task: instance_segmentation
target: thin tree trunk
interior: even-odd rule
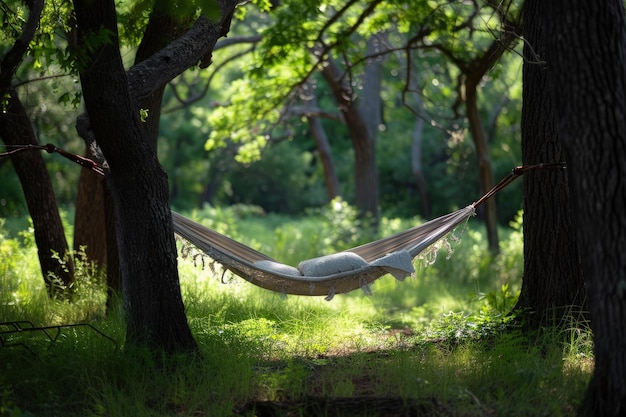
[[[85,253],[89,260],[96,263],[100,268],[106,269],[106,278],[108,294],[107,301],[107,307],[112,307],[113,296],[121,291],[121,281],[117,241],[115,233],[115,223],[112,199],[107,183],[103,177],[83,167],[79,180],[74,223],[74,249],[78,250],[84,247]],[[96,156],[91,153],[90,148],[86,147],[85,156],[93,160],[97,160]]]
[[[25,153],[11,157],[11,159],[20,180],[34,228],[35,240],[37,245],[41,269],[49,296],[59,295],[56,279],[60,280],[62,286],[69,287],[74,279],[74,270],[72,257],[67,256],[68,246],[58,209],[51,181],[40,153]],[[0,136],[7,145],[38,145],[36,134],[29,118],[15,90],[11,87],[12,79],[19,67],[38,26],[43,7],[43,0],[34,0],[26,4],[29,10],[22,34],[3,57],[0,66],[0,95],[4,102],[0,114]],[[65,268],[52,255],[53,250],[66,263]]]
[[[455,56],[455,51],[442,47],[437,47],[452,60],[461,71],[463,84],[458,86],[461,90],[459,99],[465,103],[470,132],[476,149],[481,190],[484,194],[492,187],[493,183],[492,165],[486,137],[478,108],[478,90],[480,82],[511,44],[517,39],[516,32],[518,28],[516,24],[511,21],[507,15],[502,15],[502,27],[499,39],[493,41],[490,46],[479,55],[467,61]],[[497,226],[496,200],[492,198],[485,202],[484,209],[484,216],[487,233],[489,250],[494,254],[499,253],[499,240]]]
[[[37,152],[27,152],[11,156],[11,160],[21,183],[30,215],[32,219],[40,264],[47,290],[50,296],[62,296],[63,288],[69,288],[74,280],[74,268],[73,260],[68,254],[69,249],[50,178],[41,154]],[[15,91],[11,90],[5,95],[6,105],[4,111],[0,113],[0,136],[7,145],[38,145],[35,132],[31,124],[30,120]],[[53,255],[54,251],[60,259],[65,261],[65,268]]]
[[[104,208],[105,188],[105,181],[103,177],[89,169],[83,168],[79,179],[74,222],[74,249],[77,250],[83,247],[86,255],[90,261],[97,263],[98,266],[103,268],[107,267],[107,250],[106,217]],[[84,155],[88,158],[93,160],[94,156],[89,152],[88,146]]]
[[[306,117],[311,130],[311,134],[315,141],[319,157],[322,164],[327,191],[330,200],[340,196],[340,192],[339,183],[335,168],[332,151],[327,137],[323,127],[321,121],[318,117]]]
[[[416,118],[414,128],[412,132],[411,151],[411,168],[415,183],[422,202],[422,215],[426,218],[430,218],[430,198],[427,190],[426,181],[423,170],[422,143],[424,127],[425,121],[421,118]]]
[[[465,102],[470,131],[475,147],[478,164],[479,177],[481,188],[481,194],[485,193],[493,187],[493,175],[492,164],[486,137],[478,109],[477,90],[478,86],[478,82],[465,82]],[[495,198],[489,198],[484,205],[484,218],[487,232],[488,246],[491,253],[495,254],[499,252],[499,244],[496,202]]]
[[[331,147],[324,129],[320,118],[314,115],[306,114],[307,121],[311,130],[311,134],[314,140],[323,169],[326,186],[330,201],[340,195],[339,181],[337,176]],[[313,89],[307,86],[307,99],[304,103],[308,109],[317,109],[317,100]]]

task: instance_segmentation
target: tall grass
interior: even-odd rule
[[[30,320],[38,326],[87,322],[117,341],[118,347],[88,327],[63,328],[55,343],[40,333],[1,335],[3,343],[17,345],[0,348],[0,415],[75,416],[232,416],[249,401],[309,398],[316,396],[434,398],[445,415],[573,415],[587,384],[593,363],[590,332],[573,322],[571,328],[527,333],[516,327],[505,315],[514,303],[521,282],[521,223],[503,232],[502,254],[493,259],[488,253],[480,224],[472,219],[458,234],[450,260],[442,250],[436,263],[426,266],[423,260],[416,261],[417,276],[400,283],[387,276],[374,284],[371,297],[358,292],[334,297],[334,301],[269,293],[227,274],[200,257],[179,258],[180,277],[189,323],[202,352],[199,357],[158,357],[151,352],[124,345],[124,317],[119,299],[105,316],[105,290],[98,275],[85,263],[78,262],[79,278],[73,302],[48,299],[40,273],[34,243],[28,230],[20,238],[9,238],[0,226],[0,321]],[[362,235],[354,225],[351,209],[340,202],[303,220],[263,214],[239,206],[236,211],[208,209],[189,215],[288,264],[352,246],[373,238]],[[381,234],[387,235],[417,224],[420,220],[383,219]]]

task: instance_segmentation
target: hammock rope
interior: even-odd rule
[[[330,301],[336,294],[349,292],[361,288],[369,295],[369,285],[380,277],[390,274],[400,281],[415,273],[413,259],[454,230],[458,226],[474,215],[477,207],[528,171],[561,168],[566,168],[565,162],[557,162],[516,167],[504,178],[475,202],[465,207],[394,235],[341,252],[303,261],[296,267],[283,264],[260,252],[172,211],[173,228],[176,233],[202,251],[210,258],[223,265],[225,269],[262,288],[284,294],[323,296]],[[105,171],[94,161],[65,151],[53,145],[49,144],[44,146],[36,145],[15,146],[14,150],[0,153],[0,157],[14,155],[22,151],[45,150],[49,153],[57,153],[103,176]]]

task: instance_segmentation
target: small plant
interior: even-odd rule
[[[484,293],[473,294],[469,297],[474,301],[485,301],[487,306],[483,307],[483,312],[491,312],[500,315],[506,314],[514,308],[520,295],[520,290],[513,292],[511,289],[509,283],[505,283],[500,286],[499,291],[492,291]]]

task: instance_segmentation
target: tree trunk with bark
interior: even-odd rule
[[[625,145],[626,127],[626,24],[622,0],[591,2],[581,0],[565,1],[541,2],[547,16],[546,24],[552,31],[545,37],[549,74],[559,119],[558,130],[567,158],[571,197],[584,275],[586,280],[594,341],[595,368],[583,414],[591,416],[622,416],[626,414],[626,240],[623,235],[626,228],[626,150]]]
[[[29,213],[33,222],[35,241],[37,246],[40,265],[49,297],[64,297],[65,290],[69,289],[74,280],[74,266],[72,257],[68,255],[69,249],[52,184],[42,156],[39,152],[27,152],[11,156],[11,159],[23,189]],[[39,145],[37,140],[36,135],[26,111],[14,90],[10,90],[5,94],[6,106],[4,111],[0,112],[0,136],[7,145]],[[60,263],[60,259],[65,261],[65,267]],[[54,257],[53,253],[57,253],[58,259]]]
[[[94,135],[108,163],[107,181],[112,194],[120,253],[120,266],[127,323],[127,340],[132,343],[163,349],[167,352],[190,351],[197,348],[186,319],[178,278],[177,259],[169,202],[167,177],[158,161],[131,97],[119,50],[115,6],[114,1],[102,1],[87,4],[81,1],[74,1],[78,28],[79,47],[91,42],[92,51],[79,71],[85,103]],[[93,40],[106,34],[108,40],[93,46]]]
[[[98,175],[87,169],[82,170],[79,185],[79,191],[77,197],[75,217],[75,235],[74,246],[77,251],[82,246],[86,247],[85,251],[89,259],[96,262],[102,267],[106,267],[108,288],[112,293],[120,290],[120,274],[117,253],[117,244],[110,193],[103,181]],[[184,24],[178,19],[172,17],[168,11],[170,3],[157,1],[152,11],[144,35],[136,53],[135,64],[142,62],[166,46],[173,39],[181,35],[183,30],[189,26],[189,20]],[[148,135],[151,146],[156,154],[159,131],[159,125],[162,100],[165,84],[151,94],[145,97],[139,105],[142,110],[147,110],[147,117],[142,124]],[[87,146],[86,157],[95,158]]]
[[[550,325],[572,325],[565,320],[572,317],[578,319],[585,317],[582,312],[587,311],[586,298],[577,238],[573,223],[568,180],[566,170],[552,170],[528,171],[523,178],[524,212],[524,273],[521,292],[516,309],[527,311],[530,324],[534,327]],[[522,164],[527,165],[564,161],[564,154],[559,139],[555,109],[548,77],[548,66],[544,60],[550,61],[545,49],[546,35],[549,30],[540,9],[541,0],[526,0],[524,7],[525,27],[524,40],[522,135]]]
[[[54,296],[59,295],[59,285],[68,288],[74,280],[73,259],[67,255],[69,250],[52,185],[41,154],[31,152],[13,156],[12,161],[21,182],[30,215],[32,219],[41,268],[49,295]],[[5,101],[0,112],[0,136],[7,145],[38,145],[36,133],[16,91],[11,86],[14,75],[19,67],[38,26],[43,7],[43,0],[27,2],[29,11],[22,34],[3,57],[0,63],[0,95]],[[65,268],[53,256],[53,251],[66,263]],[[61,282],[55,282],[55,278]]]
[[[315,95],[315,91],[309,83],[304,86],[306,97],[305,104],[307,111],[305,114],[312,136],[316,145],[317,150],[323,169],[327,192],[330,200],[331,200],[341,195],[338,178],[336,172],[332,150],[320,118],[312,113],[318,109],[317,99]]]

